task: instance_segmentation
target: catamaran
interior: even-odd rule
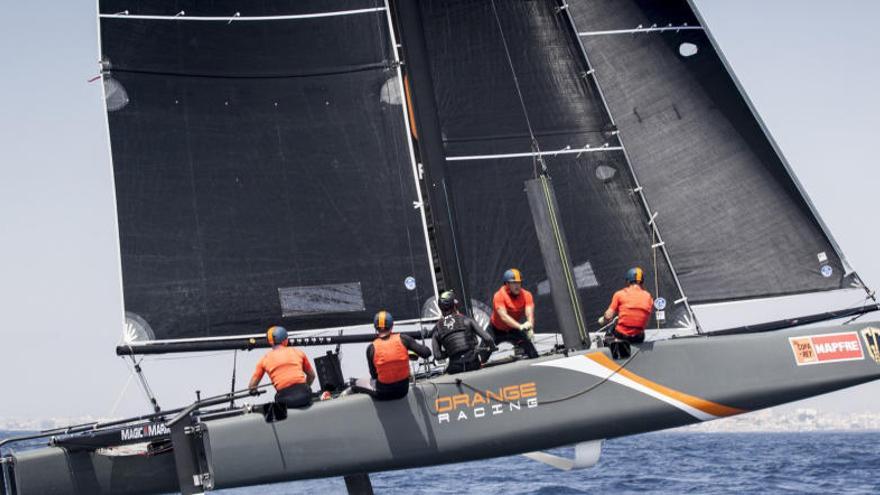
[[[113,162],[125,313],[125,341],[115,350],[120,356],[266,348],[265,327],[278,324],[293,330],[291,344],[332,346],[316,363],[322,389],[334,396],[270,422],[244,390],[201,399],[183,408],[154,410],[139,417],[79,425],[3,441],[9,447],[26,438],[47,438],[44,448],[5,452],[0,463],[2,494],[199,493],[213,489],[343,475],[350,493],[370,493],[369,473],[520,454],[567,470],[595,464],[602,440],[726,417],[880,379],[880,324],[856,320],[879,306],[834,241],[739,84],[693,4],[685,0],[291,0],[273,2],[100,0],[98,13],[101,66]],[[445,377],[432,362],[418,366],[407,398],[379,403],[366,394],[345,394],[338,346],[371,341],[375,335],[352,330],[381,309],[392,312],[401,329],[423,339],[435,318],[437,290],[455,289],[465,312],[483,319],[502,272],[511,266],[520,268],[536,298],[541,357],[492,361],[479,370]],[[643,266],[656,301],[650,340],[620,353],[604,345],[595,323],[628,267]],[[841,292],[860,295],[855,307],[709,332],[697,317],[703,305]],[[575,456],[568,460],[541,451],[575,444]]]

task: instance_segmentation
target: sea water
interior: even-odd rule
[[[880,432],[719,433],[661,432],[606,441],[599,463],[593,468],[577,471],[563,472],[520,456],[507,457],[481,461],[373,474],[371,478],[376,494],[453,494],[466,493],[507,495],[530,494],[628,494],[641,493],[678,494],[682,493],[709,494],[827,493],[832,494],[880,494]],[[211,493],[231,495],[310,493],[345,494],[342,478],[331,478],[216,491]],[[560,455],[571,455],[573,449],[557,449],[550,452]]]

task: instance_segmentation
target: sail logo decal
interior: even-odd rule
[[[124,428],[120,432],[121,441],[137,440],[169,435],[170,431],[164,423],[152,423],[141,427]]]
[[[440,424],[497,416],[505,413],[531,409],[538,407],[537,388],[535,381],[502,387],[496,390],[477,391],[437,397],[434,406],[438,422]]]
[[[547,366],[568,369],[595,376],[601,379],[616,383],[654,398],[671,405],[700,420],[705,421],[743,413],[748,411],[723,405],[675,390],[647,379],[624,368],[600,352],[577,356],[536,364],[534,366]]]
[[[880,329],[873,327],[868,327],[861,330],[861,333],[865,341],[870,357],[878,364],[880,364]]]
[[[857,332],[837,333],[798,337],[790,337],[789,340],[797,365],[800,366],[827,363],[860,360],[865,359]]]

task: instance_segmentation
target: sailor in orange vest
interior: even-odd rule
[[[512,268],[504,272],[503,279],[504,284],[493,296],[492,312],[487,330],[488,329],[496,344],[507,341],[522,349],[529,358],[537,358],[538,354],[530,338],[534,327],[534,300],[532,294],[522,287],[522,275],[518,269]]]
[[[302,350],[289,346],[287,330],[283,327],[273,326],[267,330],[267,336],[272,349],[263,356],[258,363],[249,384],[251,391],[255,391],[265,372],[268,374],[276,390],[275,402],[290,407],[305,407],[312,403],[311,386],[316,376],[307,356]]]
[[[431,357],[431,351],[407,335],[392,333],[393,319],[391,313],[384,311],[379,311],[374,318],[374,326],[378,333],[378,337],[368,346],[366,354],[371,377],[375,380],[375,397],[380,400],[390,400],[403,398],[407,395],[409,388],[410,368],[409,361],[411,352],[423,358]]]
[[[604,314],[598,321],[601,326],[618,314],[618,321],[612,333],[614,337],[632,343],[642,343],[645,337],[644,331],[650,319],[653,308],[653,299],[650,293],[643,288],[644,274],[642,268],[636,267],[629,270],[626,275],[627,287],[618,291],[614,294],[610,305]]]

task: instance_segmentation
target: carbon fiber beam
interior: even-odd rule
[[[567,243],[561,223],[557,215],[558,208],[552,182],[547,175],[524,182],[546,273],[549,278],[551,297],[566,349],[582,349],[591,347],[586,332],[586,327],[569,256]]]

